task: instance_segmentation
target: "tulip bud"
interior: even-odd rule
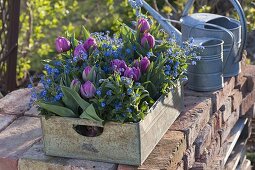
[[[93,38],[92,37],[88,38],[85,42],[84,45],[83,45],[86,51],[89,51],[91,49],[89,48],[95,49],[97,46],[96,40]]]
[[[81,96],[84,98],[91,98],[95,96],[96,89],[93,83],[89,81],[86,81],[83,85],[82,84],[80,88]]]
[[[140,62],[140,69],[142,73],[145,73],[148,69],[150,65],[150,61],[147,57],[143,57]]]
[[[74,52],[74,57],[78,57],[83,58],[84,55],[87,55],[87,52],[84,48],[82,44],[79,44],[79,45],[75,47]]]
[[[143,47],[151,49],[152,48],[155,46],[155,40],[153,36],[149,33],[145,33],[143,36],[143,38],[141,40],[141,44]]]
[[[96,72],[94,71],[92,75],[91,70],[93,69],[89,66],[86,66],[84,70],[83,69],[82,77],[84,81],[91,80],[89,81],[93,81],[94,80],[96,76]]]
[[[73,79],[70,85],[70,88],[76,90],[74,91],[79,92],[81,84],[81,83],[78,79],[74,79],[74,81]]]
[[[127,67],[127,66],[124,60],[114,59],[115,60],[111,61],[111,66],[114,71],[121,73],[121,75],[123,75]]]
[[[140,79],[141,73],[139,68],[131,67],[133,68],[128,67],[124,73],[124,76],[132,79],[135,81],[138,81]]]
[[[141,33],[143,33],[149,30],[150,29],[150,25],[148,21],[145,19],[143,18],[139,20],[138,23],[137,28],[138,26],[138,31],[139,29]]]
[[[56,49],[58,53],[66,52],[66,51],[70,50],[71,46],[70,41],[64,37],[58,37],[55,41],[55,43]]]

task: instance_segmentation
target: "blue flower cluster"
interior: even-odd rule
[[[120,102],[116,103],[115,103],[114,107],[115,105],[115,110],[118,111],[120,111],[122,108],[122,103]]]
[[[178,68],[180,63],[177,61],[174,62],[173,60],[169,60],[167,65],[165,67],[165,74],[168,76],[172,75],[173,77],[177,77],[178,75]]]

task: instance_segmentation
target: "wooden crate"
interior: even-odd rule
[[[61,117],[54,116],[49,118],[41,117],[44,142],[44,150],[47,155],[91,160],[116,163],[135,165],[141,165],[152,151],[159,141],[179,115],[183,107],[183,101],[182,88],[178,87],[175,91],[170,93],[167,97],[160,97],[152,107],[149,113],[145,118],[145,119],[137,123],[124,123],[124,124],[113,122],[107,122],[103,127],[103,132],[100,136],[92,137],[82,136],[75,131],[73,127],[76,125],[97,126],[101,126],[96,123],[84,119]]]

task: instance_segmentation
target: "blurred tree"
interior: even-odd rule
[[[62,0],[24,0],[21,5],[20,28],[18,61],[18,65],[17,70],[19,80],[26,78],[28,71],[31,67],[31,61],[34,68],[38,68],[38,58],[42,57],[49,56],[53,49],[54,38],[63,30],[62,24],[62,20],[68,17],[69,13],[76,11],[78,8],[78,4],[76,0],[68,1]],[[64,29],[73,30],[72,24],[68,24]]]

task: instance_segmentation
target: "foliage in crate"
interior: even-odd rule
[[[184,78],[186,78],[185,74],[189,61],[196,58],[195,48],[187,42],[180,46],[175,42],[174,38],[168,35],[156,24],[150,19],[141,17],[134,24],[132,28],[120,22],[119,31],[111,37],[109,32],[104,33],[100,32],[90,33],[83,27],[80,35],[71,34],[67,32],[65,37],[58,37],[55,42],[58,55],[53,60],[44,60],[45,75],[42,76],[40,81],[43,85],[43,90],[38,94],[33,94],[32,97],[40,107],[42,114],[49,116],[54,115],[68,117],[74,117],[97,121],[137,122],[144,118],[150,107],[162,94],[166,95]]]

